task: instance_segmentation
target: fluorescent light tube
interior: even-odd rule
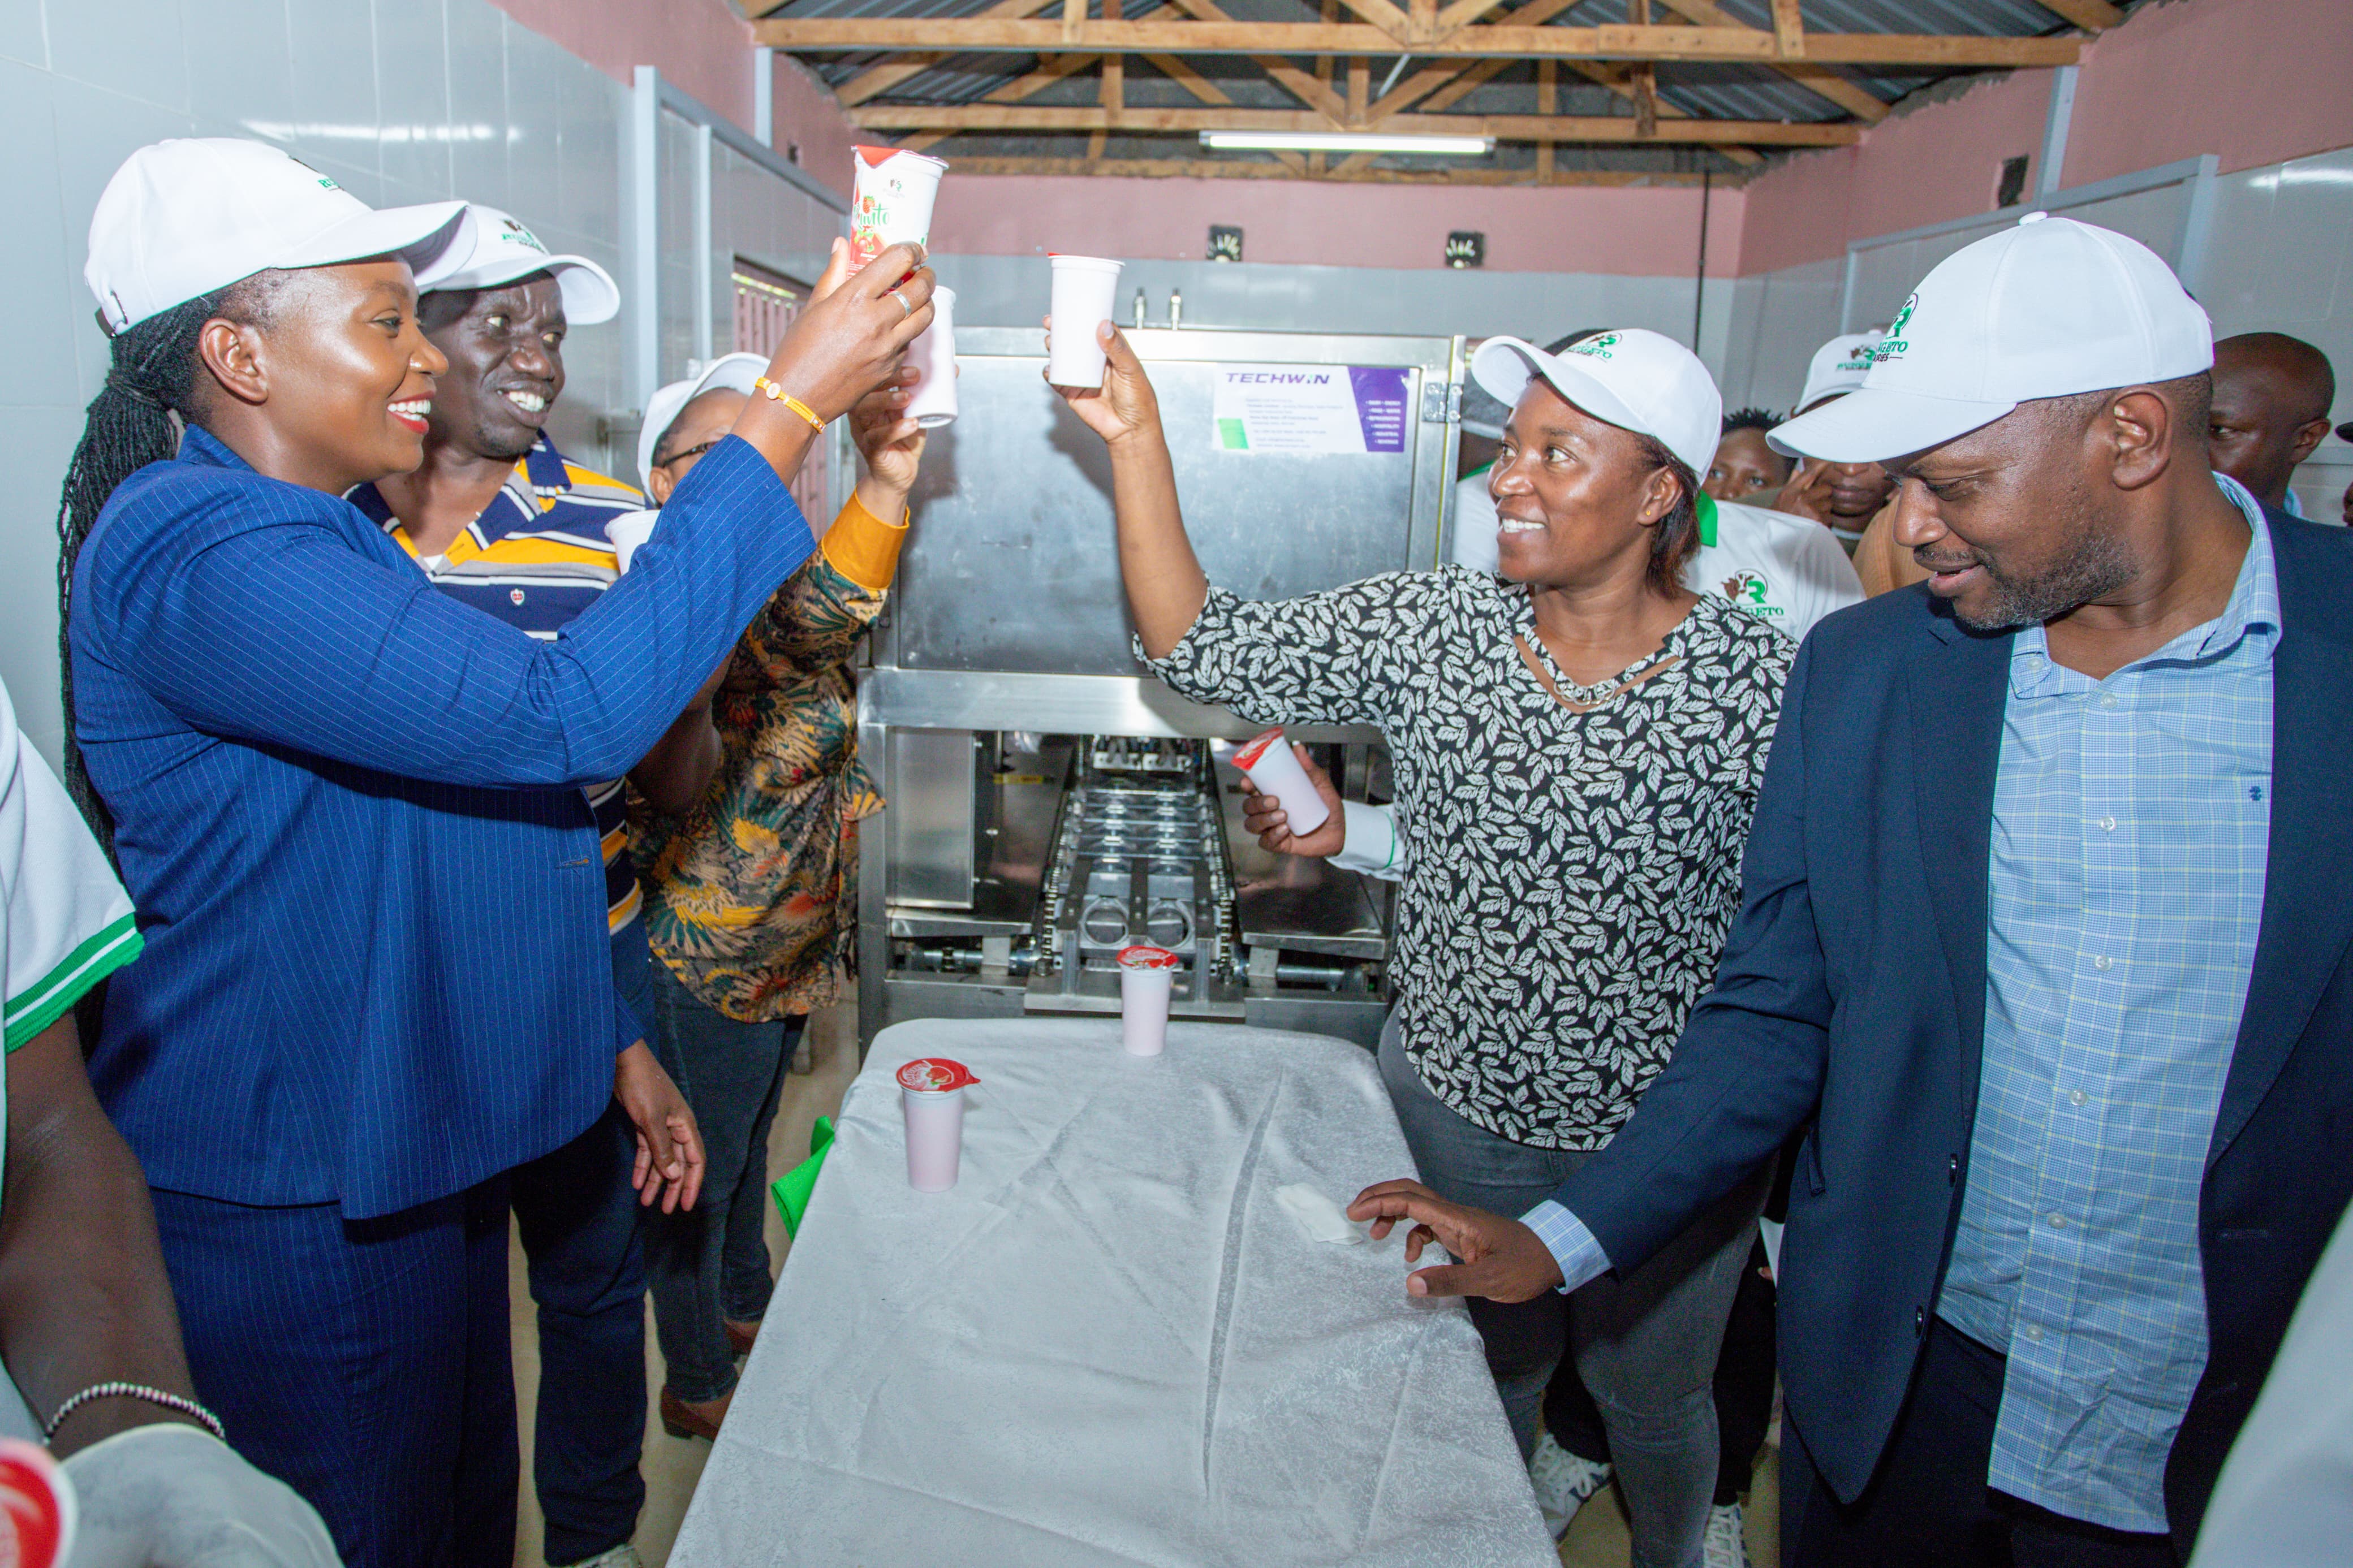
[[[1356,153],[1392,153],[1433,156],[1482,156],[1493,151],[1493,138],[1461,135],[1429,135],[1351,132],[1202,131],[1198,139],[1205,149],[1222,151],[1255,150]]]

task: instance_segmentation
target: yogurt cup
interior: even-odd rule
[[[620,515],[610,520],[606,526],[607,537],[615,549],[617,573],[625,575],[629,570],[635,553],[650,537],[657,524],[659,514],[658,510],[647,510]]]
[[[15,1568],[53,1568],[67,1562],[73,1550],[77,1521],[76,1497],[72,1482],[46,1448],[37,1443],[13,1438],[0,1438],[0,1558]]]
[[[1118,279],[1124,264],[1118,260],[1056,253],[1049,256],[1052,270],[1047,377],[1056,386],[1100,388],[1107,357],[1096,335],[1099,326],[1113,319]]]
[[[904,414],[924,428],[935,428],[952,423],[957,416],[956,359],[954,337],[953,312],[955,298],[954,289],[938,285],[931,295],[935,319],[909,346],[906,362],[921,374]]]
[[[965,1088],[977,1080],[964,1065],[947,1058],[922,1058],[904,1064],[896,1075],[902,1092],[910,1186],[921,1192],[944,1192],[955,1186],[959,1175]]]
[[[1175,977],[1182,962],[1175,952],[1155,946],[1135,945],[1122,950],[1116,957],[1121,973],[1123,1047],[1129,1055],[1155,1058],[1164,1051]]]
[[[938,184],[948,165],[944,161],[910,151],[854,144],[854,195],[851,217],[852,268],[862,268],[884,249],[895,244],[910,242],[926,245]]]
[[[1330,812],[1282,734],[1279,726],[1254,738],[1237,752],[1234,761],[1261,793],[1274,795],[1283,808],[1291,835],[1300,837],[1320,827],[1329,819]]]

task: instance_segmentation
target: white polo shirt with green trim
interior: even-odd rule
[[[56,1021],[98,982],[138,955],[142,944],[131,901],[63,786],[19,730],[5,688],[0,688],[0,973],[5,974],[5,1046],[12,1053]],[[0,1117],[5,1117],[5,1074],[0,1074]]]

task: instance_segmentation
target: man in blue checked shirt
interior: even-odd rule
[[[90,1077],[148,1176],[197,1389],[239,1451],[316,1505],[350,1564],[511,1563],[518,1470],[506,1296],[506,1173],[577,1137],[616,1094],[616,1060],[640,1034],[615,1004],[602,853],[582,785],[618,775],[647,753],[812,543],[786,485],[823,426],[890,375],[931,309],[919,252],[903,247],[806,311],[770,363],[770,386],[681,489],[629,574],[543,642],[442,594],[345,493],[418,464],[443,357],[419,329],[414,273],[445,242],[458,206],[375,213],[275,148],[226,139],[164,142],[133,153],[97,204],[87,275],[111,340],[111,367],[66,481],[72,728],[140,918],[145,953],[111,981]],[[684,1179],[663,1128],[643,1126],[650,1183]]]
[[[2209,471],[2209,322],[2154,254],[2124,236],[2039,214],[1940,264],[1898,315],[1861,391],[1776,430],[1783,447],[1832,461],[1885,460],[1902,479],[1895,532],[1932,577],[1824,620],[1793,669],[1744,868],[1744,905],[1711,993],[1632,1121],[1550,1200],[1517,1219],[1457,1207],[1402,1181],[1367,1188],[1351,1213],[1414,1222],[1463,1261],[1411,1276],[1410,1290],[1520,1299],[1635,1265],[1811,1119],[1793,1183],[1779,1277],[1785,1390],[1784,1561],[1806,1568],[1874,1564],[2122,1568],[2176,1563],[2193,1540],[2217,1473],[2353,1186],[2342,1143],[2353,1110],[2353,853],[2343,835],[2353,767],[2337,738],[2353,671],[2353,552]]]

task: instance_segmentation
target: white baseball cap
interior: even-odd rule
[[[1778,450],[1839,462],[1879,461],[1931,448],[1999,419],[2024,402],[2171,380],[2211,368],[2211,322],[2161,259],[2135,239],[2094,226],[2037,213],[1948,257],[1925,278],[1891,325],[1860,390],[1778,426],[1767,437]]]
[[[1862,386],[1873,362],[1873,352],[1885,334],[1876,330],[1841,335],[1823,344],[1812,357],[1802,393],[1795,407],[1800,414],[1825,399],[1853,392]]]
[[[768,362],[765,356],[745,352],[720,356],[696,376],[667,384],[649,397],[637,447],[640,482],[649,484],[654,465],[653,455],[659,439],[688,405],[707,392],[723,389],[752,395],[755,381],[765,374]]]
[[[1603,421],[1657,439],[1697,475],[1707,471],[1721,435],[1722,402],[1716,384],[1701,361],[1675,340],[1644,329],[1630,328],[1589,333],[1554,356],[1525,341],[1508,337],[1490,338],[1473,355],[1470,370],[1477,384],[1508,408],[1514,405],[1530,382],[1540,376],[1573,405]]]
[[[554,255],[521,222],[501,209],[471,204],[448,247],[417,276],[419,293],[498,288],[543,270],[552,274],[558,283],[566,321],[572,326],[590,326],[611,321],[619,313],[620,293],[611,275],[595,261],[577,255]]]
[[[92,217],[85,277],[110,334],[265,270],[320,267],[390,255],[421,267],[443,249],[464,211],[464,204],[451,201],[376,211],[342,189],[334,180],[266,142],[234,138],[169,139],[137,149],[118,169],[101,194]]]

